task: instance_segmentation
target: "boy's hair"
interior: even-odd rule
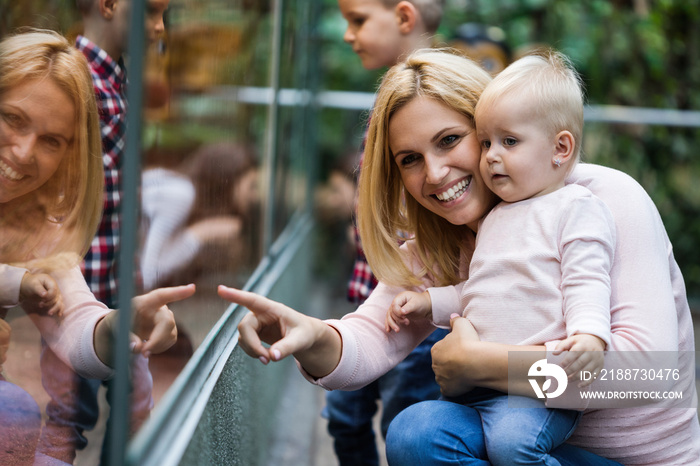
[[[369,126],[359,183],[358,221],[361,238],[371,269],[381,281],[395,285],[418,285],[421,279],[404,264],[399,248],[404,233],[415,239],[419,256],[424,268],[419,276],[432,275],[437,285],[455,284],[460,281],[459,263],[466,237],[470,235],[468,227],[451,223],[420,205],[412,196],[404,194],[402,178],[389,147],[389,122],[395,113],[418,96],[429,97],[473,120],[474,109],[481,93],[491,79],[490,75],[472,60],[444,50],[424,49],[415,52],[386,73],[379,88]]]
[[[78,11],[82,14],[86,14],[90,12],[95,2],[95,0],[76,0],[76,4]]]
[[[5,212],[0,223],[21,220],[23,207],[39,206],[45,221],[60,226],[60,230],[53,233],[61,239],[51,241],[52,250],[48,251],[39,234],[28,236],[36,238],[37,246],[43,247],[41,257],[54,253],[73,252],[82,256],[87,250],[97,229],[102,210],[103,171],[101,138],[98,113],[90,70],[85,57],[62,36],[52,31],[31,29],[6,38],[0,44],[0,96],[18,85],[36,80],[51,80],[73,101],[75,109],[75,129],[72,142],[53,176],[42,186],[14,204],[19,206],[13,214]],[[28,244],[22,250],[35,252]],[[28,260],[27,256],[16,260]]]
[[[445,0],[379,0],[388,8],[393,8],[402,1],[407,1],[412,4],[413,4],[420,14],[427,31],[432,34],[436,32],[442,19]]]
[[[493,105],[497,100],[507,98],[515,93],[527,96],[530,100],[531,108],[536,114],[537,121],[546,126],[547,130],[553,135],[565,130],[571,132],[575,141],[574,161],[579,158],[583,127],[583,85],[580,77],[569,58],[559,52],[552,50],[541,50],[521,58],[510,65],[497,76],[484,91],[477,107],[477,114],[481,108]]]

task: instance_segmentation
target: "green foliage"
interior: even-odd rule
[[[618,105],[667,109],[700,110],[700,8],[695,0],[588,0],[584,2],[559,0],[447,0],[446,12],[439,32],[447,41],[458,25],[469,21],[498,26],[505,31],[508,44],[516,53],[532,45],[546,44],[569,55],[585,80],[588,102],[593,105]],[[675,255],[683,271],[690,297],[700,296],[700,156],[700,130],[695,128],[591,123],[587,124],[584,148],[587,160],[620,169],[630,174],[642,184],[657,204],[674,247]],[[362,71],[359,61],[341,40],[345,25],[338,13],[335,0],[324,0],[325,14],[323,18],[324,44],[324,87],[328,89],[372,90],[378,78]]]

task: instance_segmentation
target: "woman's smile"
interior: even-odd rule
[[[440,201],[445,203],[453,201],[457,199],[464,194],[467,190],[471,182],[472,177],[470,176],[464,178],[452,186],[445,190],[439,193],[435,193],[434,196]]]

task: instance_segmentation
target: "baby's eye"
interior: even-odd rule
[[[504,139],[504,145],[507,146],[513,146],[517,144],[517,139],[516,139],[512,137],[508,137]]]
[[[491,142],[488,140],[484,140],[481,142],[481,146],[485,149],[489,149],[491,146]]]

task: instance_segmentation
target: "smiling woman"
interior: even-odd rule
[[[112,376],[113,329],[116,325],[117,311],[111,311],[94,297],[87,287],[78,264],[94,235],[101,212],[103,178],[100,134],[92,82],[85,57],[59,34],[46,31],[31,31],[10,37],[0,42],[0,303],[4,308],[20,304],[45,341],[63,362],[85,377],[103,379]],[[0,464],[32,464],[41,425],[37,404],[25,390],[7,381],[0,376]],[[146,355],[165,351],[175,342],[177,331],[172,313],[165,304],[194,294],[194,285],[159,290],[133,299],[134,327],[132,350]],[[26,277],[40,274],[59,290],[64,304],[63,310],[54,314],[35,300],[23,299]],[[0,342],[7,340],[10,328],[3,319]],[[0,343],[0,362],[6,360],[6,345]],[[44,373],[44,382],[56,378]],[[4,319],[8,312],[1,308],[0,318]]]
[[[76,60],[83,60],[60,36],[52,34],[53,40],[37,44],[37,38],[49,37],[41,33],[26,33],[9,38],[0,52],[0,63],[4,64],[0,78],[0,166],[4,176],[0,177],[0,225],[5,231],[0,246],[0,255],[5,263],[50,256],[54,251],[71,252],[82,255],[88,246],[101,214],[101,204],[94,199],[101,197],[103,179],[101,165],[99,127],[94,117],[97,113],[88,69],[75,67]],[[28,228],[36,234],[19,242],[6,232]],[[54,229],[60,221],[62,234],[57,239]],[[36,249],[43,244],[41,253]],[[26,215],[34,211],[38,215]],[[64,186],[73,186],[69,191]],[[53,239],[47,243],[47,236]]]
[[[0,142],[9,149],[0,162],[3,177],[0,186],[0,203],[25,195],[42,185],[54,174],[72,143],[74,127],[73,123],[75,110],[72,100],[51,80],[37,80],[22,84],[0,97]]]

